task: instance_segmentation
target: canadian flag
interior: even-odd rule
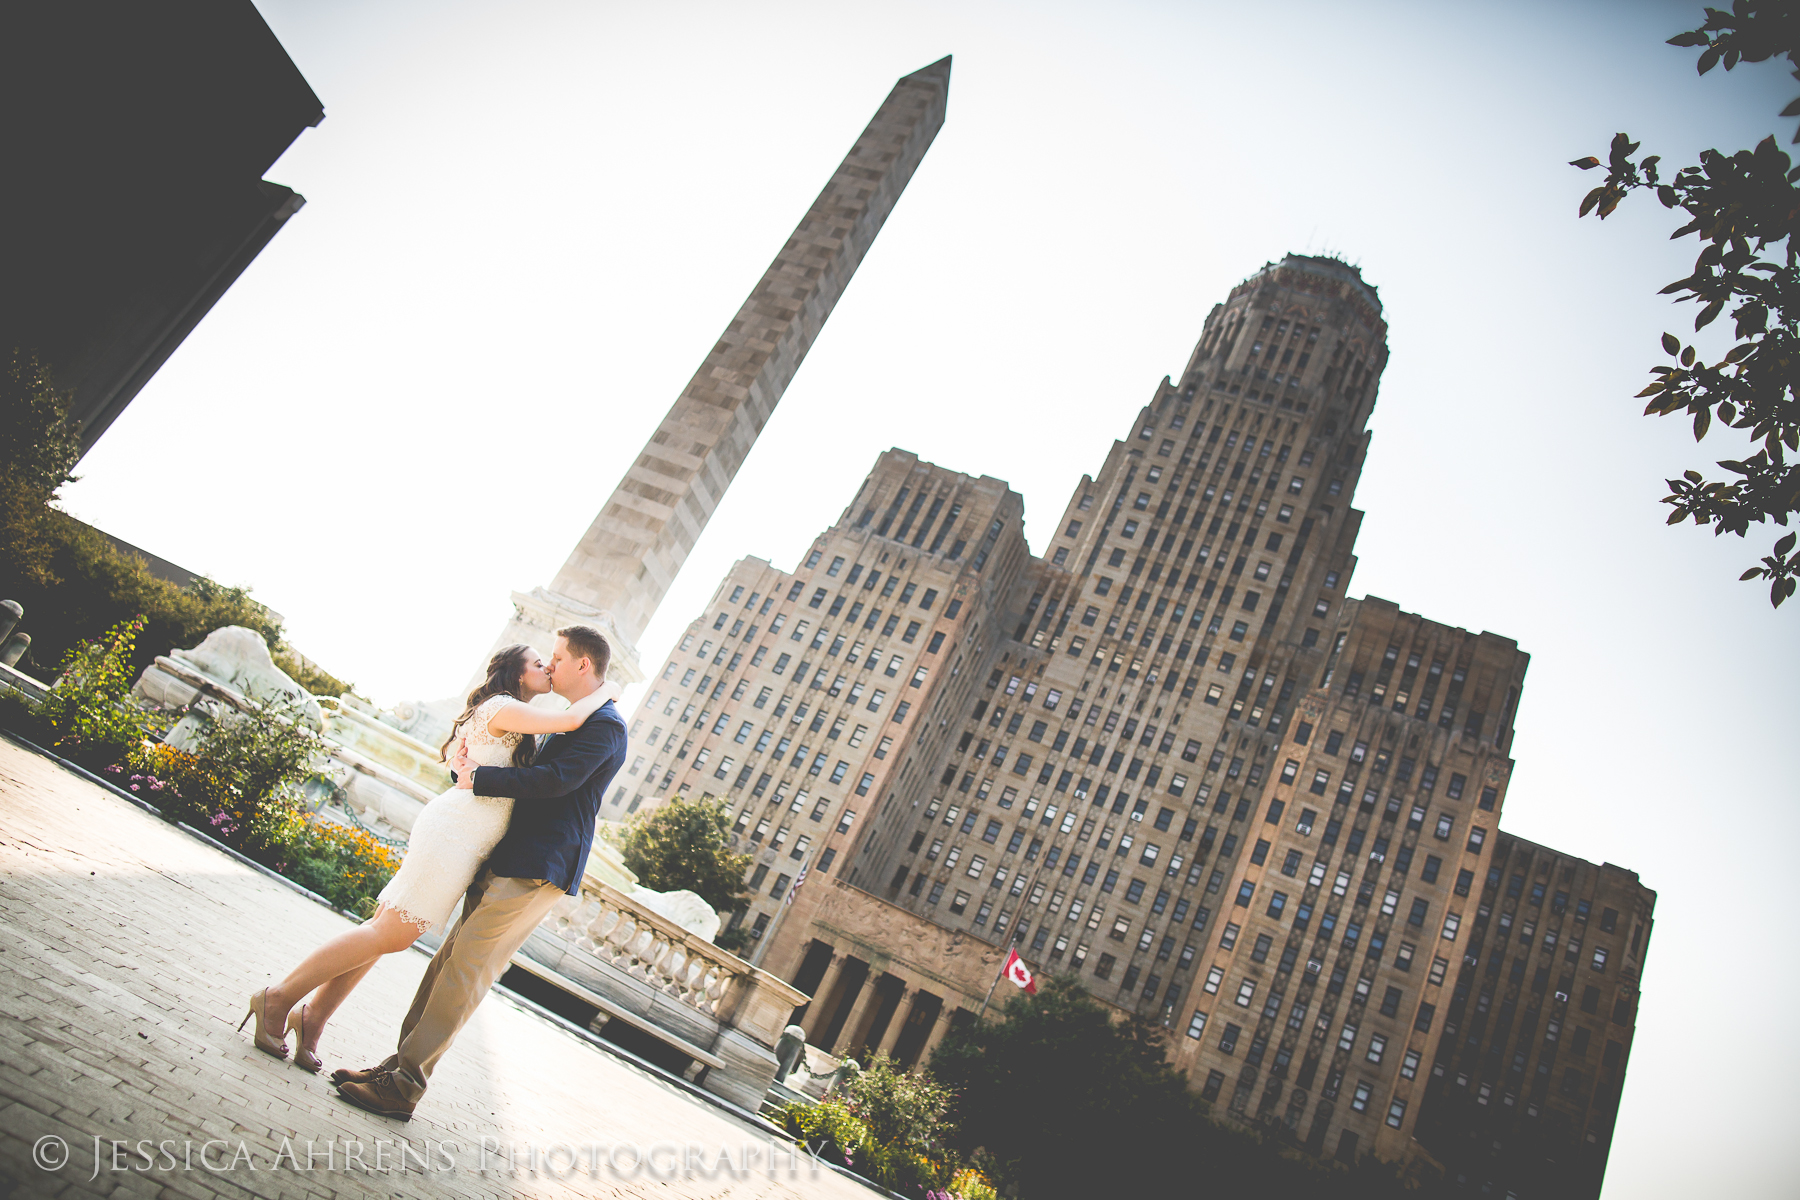
[[[1032,973],[1027,967],[1015,948],[1010,950],[1002,971],[1008,980],[1029,994],[1035,994],[1037,990]]]

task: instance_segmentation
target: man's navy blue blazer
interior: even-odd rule
[[[559,885],[570,895],[578,895],[604,794],[625,760],[628,745],[627,728],[614,703],[608,702],[592,713],[578,730],[551,736],[529,768],[480,766],[473,772],[472,787],[476,795],[513,798],[515,802],[508,828],[485,864],[499,877],[542,879]]]

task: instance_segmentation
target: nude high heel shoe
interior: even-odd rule
[[[312,1073],[316,1073],[322,1068],[322,1060],[311,1050],[307,1048],[305,1034],[305,1015],[307,1006],[304,1003],[289,1013],[286,1030],[297,1034],[294,1053],[294,1065]]]
[[[248,1011],[238,1027],[240,1032],[251,1017],[255,1016],[254,1044],[258,1050],[275,1057],[285,1059],[288,1051],[285,1039],[276,1039],[267,1031],[265,1018],[267,987],[258,992],[249,997]]]

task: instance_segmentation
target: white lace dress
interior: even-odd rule
[[[415,821],[401,867],[379,894],[378,902],[424,930],[443,931],[482,863],[507,830],[514,801],[509,798],[477,796],[469,789],[451,788],[428,803]],[[509,766],[522,734],[507,732],[489,733],[487,719],[512,699],[502,694],[483,702],[457,730],[467,741],[467,756],[480,766]]]

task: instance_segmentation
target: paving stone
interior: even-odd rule
[[[780,1170],[769,1176],[766,1132],[574,1036],[497,992],[484,1003],[442,1062],[412,1122],[390,1122],[339,1101],[325,1079],[259,1053],[236,1027],[247,997],[346,925],[345,919],[39,756],[0,739],[0,1195],[145,1198],[442,1196],[459,1198],[615,1196],[867,1200],[870,1190],[782,1150]],[[337,1014],[320,1049],[327,1067],[367,1065],[387,1055],[428,959],[411,951],[384,959]],[[679,1168],[685,1145],[712,1162],[725,1147],[737,1165],[745,1147],[757,1148],[751,1171],[734,1176]],[[45,1136],[66,1141],[70,1162],[53,1172],[33,1162],[34,1145]],[[431,1168],[397,1167],[396,1142],[427,1153]],[[149,1170],[132,1149],[138,1141],[167,1143],[175,1164],[153,1151]],[[309,1139],[316,1150],[313,1170],[276,1160],[286,1138],[304,1166]],[[630,1173],[637,1155],[655,1147],[659,1173]],[[111,1170],[107,1139],[124,1141],[120,1171]]]

